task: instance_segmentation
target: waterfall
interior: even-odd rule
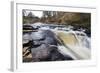
[[[72,58],[80,60],[78,59],[90,59],[91,55],[90,44],[91,43],[90,39],[84,32],[78,31],[71,31],[73,30],[69,31],[65,32],[67,31],[57,31],[58,35],[62,40],[64,44],[63,45],[65,46],[59,46],[59,50],[62,54],[66,55],[69,54]],[[64,33],[63,34],[63,35],[60,34]]]
[[[36,25],[34,24],[32,24],[32,26],[37,28],[39,26],[38,32],[33,32],[29,37],[29,34],[27,34],[23,35],[23,42],[27,42],[31,39],[36,40],[38,40],[44,37],[43,35],[42,37],[42,31],[40,30],[46,30],[44,31],[49,30],[50,30],[54,32],[60,39],[62,41],[62,45],[58,45],[58,48],[59,52],[60,52],[64,55],[69,55],[74,59],[79,60],[86,59],[90,59],[91,57],[91,38],[86,35],[87,34],[83,32],[85,31],[80,30],[82,31],[78,31],[72,30],[73,29],[69,27],[65,27],[65,28],[58,25],[55,25],[51,24],[53,25],[48,24],[36,23]],[[55,28],[50,28],[51,26]]]

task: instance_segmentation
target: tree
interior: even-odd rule
[[[26,10],[23,9],[22,12],[23,16],[26,16]]]
[[[34,16],[32,12],[29,12],[28,17],[33,18]]]

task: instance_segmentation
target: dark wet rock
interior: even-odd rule
[[[57,45],[57,41],[55,37],[55,35],[52,31],[48,30],[42,30],[44,31],[32,32],[31,37],[34,43],[34,45],[37,44],[45,43],[53,45]]]
[[[31,39],[32,41],[32,39],[29,33],[27,33],[23,35],[23,44],[28,43]]]
[[[57,46],[53,46],[45,44],[42,44],[42,45],[36,48],[32,48],[31,50],[32,54],[32,58],[34,62],[41,61],[55,61],[68,60],[73,60],[71,57],[66,55],[67,56],[65,56],[59,52]]]
[[[38,40],[44,39],[45,38],[43,34],[41,33],[44,31],[38,31],[36,32],[32,32],[30,36],[31,36],[33,41]]]
[[[68,60],[73,60],[70,56],[66,55],[64,55],[59,52],[57,47],[50,47],[51,50],[47,60],[50,61],[55,61]]]
[[[31,48],[32,57],[33,61],[40,61],[42,59],[46,59],[48,56],[50,52],[50,49],[47,47],[50,47],[46,44],[41,44],[43,45],[36,47],[38,48],[34,47],[36,48]]]
[[[28,43],[23,43],[23,48],[26,47],[30,46],[31,47],[33,43],[32,39],[31,41],[26,42]]]
[[[23,30],[37,30],[39,28],[35,28],[30,25],[23,25]]]
[[[30,39],[28,43],[23,45],[24,46],[29,46],[28,50],[31,52],[32,56],[32,60],[33,62],[42,61],[53,61],[68,60],[73,60],[71,57],[66,55],[66,56],[62,54],[58,51],[57,44],[58,44],[57,39],[55,36],[57,36],[50,30],[42,30],[44,31],[32,32],[33,33],[29,36],[31,37],[27,39]]]
[[[57,40],[55,36],[56,36],[53,32],[49,30],[45,30],[44,32],[43,30],[43,34],[45,38],[44,42],[48,44],[55,45],[57,45]]]

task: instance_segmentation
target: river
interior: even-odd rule
[[[57,36],[61,39],[62,43],[62,45],[58,45],[58,48],[61,53],[65,55],[69,55],[74,59],[76,60],[89,59],[91,58],[91,37],[88,37],[87,34],[86,34],[84,29],[77,30],[73,30],[74,27],[72,26],[59,25],[51,24],[35,23],[33,24],[29,24],[34,28],[38,28],[38,32],[35,32],[33,35],[32,34],[30,38],[29,34],[28,36],[27,34],[23,35],[23,42],[27,42],[29,39],[32,39],[31,37],[32,37],[35,39],[37,39],[37,37],[40,38],[44,36],[41,36],[41,31],[44,30],[49,30],[55,33],[56,35]]]

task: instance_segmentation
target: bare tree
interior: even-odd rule
[[[34,14],[32,12],[29,12],[28,17],[32,17],[30,18],[34,17]]]

